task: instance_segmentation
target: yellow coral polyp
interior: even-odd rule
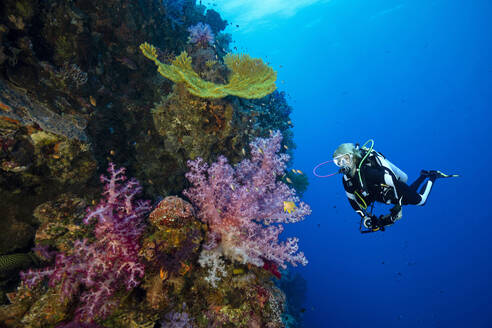
[[[252,58],[248,55],[241,55],[227,54],[224,58],[224,62],[231,72],[229,78],[229,83],[225,84],[216,84],[202,79],[193,69],[191,63],[191,57],[184,51],[174,59],[171,65],[164,64],[157,59],[157,51],[155,47],[148,43],[142,43],[140,48],[145,57],[153,61],[156,65],[160,74],[176,83],[184,83],[189,92],[197,96],[204,98],[220,98],[230,95],[234,95],[243,98],[251,99],[256,98],[261,98],[273,92],[276,88],[276,72],[270,67],[263,63],[261,59]]]

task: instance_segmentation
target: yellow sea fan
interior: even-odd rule
[[[192,64],[191,66],[192,61],[191,57],[188,55],[186,51],[184,51],[172,61],[172,66],[174,66],[183,70],[184,71],[193,71]]]
[[[262,59],[256,59],[252,58],[248,55],[237,55],[229,54],[224,57],[224,62],[231,72],[228,84],[216,84],[202,79],[193,69],[191,63],[191,57],[184,51],[177,57],[173,61],[171,65],[164,64],[157,59],[157,52],[155,47],[147,43],[143,43],[140,47],[143,54],[157,65],[160,74],[176,83],[184,83],[189,92],[197,96],[204,98],[220,98],[230,95],[251,99],[254,98],[261,98],[269,94],[275,90],[276,72],[270,67],[263,63]]]
[[[154,60],[152,61],[157,60],[157,52],[156,48],[152,45],[146,42],[142,44],[141,44],[139,48],[140,48],[143,54],[149,59]]]
[[[272,92],[276,89],[275,80],[276,82],[276,72],[270,67],[263,63],[264,62],[260,59],[251,58],[248,54],[242,55],[227,54],[224,58],[225,65],[232,71],[232,73],[229,78],[229,82],[227,86],[228,93],[239,97],[251,99],[254,98],[261,98]]]

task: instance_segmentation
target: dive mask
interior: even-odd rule
[[[336,165],[341,168],[349,168],[351,167],[353,162],[352,158],[352,154],[342,154],[344,155],[340,155],[334,158],[333,161],[335,164]]]

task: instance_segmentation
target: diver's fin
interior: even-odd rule
[[[431,178],[435,179],[440,178],[444,178],[459,177],[459,175],[455,174],[446,174],[440,171],[436,170],[431,170],[429,171],[428,172],[428,176]]]

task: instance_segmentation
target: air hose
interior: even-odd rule
[[[361,186],[363,186],[363,184],[361,176],[361,169],[362,165],[365,160],[370,154],[372,151],[374,147],[374,140],[372,139],[370,139],[366,141],[361,148],[367,151],[365,155],[359,164],[358,169],[358,174]],[[371,146],[369,149],[365,147],[369,142],[371,142]]]

